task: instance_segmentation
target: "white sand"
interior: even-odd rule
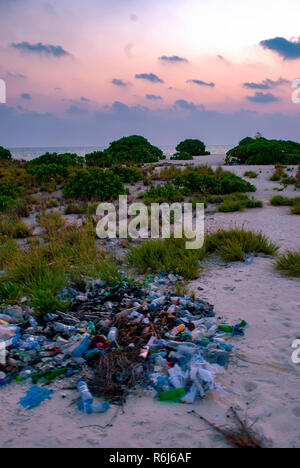
[[[272,268],[272,259],[257,256],[252,264],[239,263],[227,264],[215,258],[206,263],[204,272],[198,280],[191,283],[191,287],[199,297],[204,298],[215,305],[216,315],[234,323],[243,317],[249,324],[245,336],[232,338],[229,342],[235,345],[227,372],[219,377],[219,381],[228,392],[228,396],[222,400],[215,393],[191,406],[179,404],[157,402],[149,395],[130,396],[123,410],[113,407],[104,415],[85,415],[80,413],[72,402],[78,396],[75,391],[62,391],[61,387],[68,384],[68,380],[53,384],[51,388],[55,390],[52,401],[43,402],[39,408],[27,412],[16,403],[30,385],[14,383],[0,390],[1,417],[0,422],[0,447],[165,447],[226,447],[225,440],[195,416],[187,413],[192,409],[212,421],[221,424],[226,420],[226,412],[231,405],[240,408],[242,414],[247,413],[251,421],[257,419],[255,426],[268,445],[276,447],[300,447],[300,407],[299,390],[300,366],[292,363],[292,342],[300,336],[300,281],[282,275]],[[255,166],[254,171],[262,170],[259,178],[252,181],[258,189],[254,196],[266,203],[263,209],[246,210],[242,213],[216,213],[205,216],[207,229],[237,225],[263,232],[284,249],[300,249],[300,216],[289,215],[289,207],[270,207],[267,202],[278,192],[271,190],[280,185],[267,181],[274,168]],[[202,158],[198,163],[221,164],[224,159],[219,155]],[[239,175],[253,168],[246,166],[228,168]],[[290,187],[281,194],[288,196],[295,196],[294,190]],[[110,423],[112,427],[103,427]],[[67,398],[62,398],[64,392]]]

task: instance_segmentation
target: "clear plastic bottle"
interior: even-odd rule
[[[79,410],[83,411],[91,415],[92,411],[93,397],[89,390],[89,389],[86,383],[81,379],[79,379],[77,383],[77,388],[80,394],[81,400],[82,401],[79,401],[77,405]]]

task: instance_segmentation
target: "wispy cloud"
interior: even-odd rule
[[[30,94],[28,93],[21,93],[20,96],[22,99],[30,101],[28,100],[32,100],[32,98]]]
[[[164,62],[173,64],[180,63],[187,63],[188,61],[186,58],[180,57],[176,55],[170,56],[162,55],[164,56],[159,57],[159,60]]]
[[[116,78],[115,78],[111,80],[112,81],[110,82],[116,86],[122,87],[126,87],[130,84],[128,83],[123,81],[123,80]]]
[[[200,86],[215,87],[215,83],[211,82],[209,83],[201,80],[195,79],[191,79],[193,80],[187,80],[187,83],[190,83],[195,84]]]
[[[177,107],[178,107],[184,110],[201,111],[205,109],[203,105],[197,105],[192,102],[187,102],[189,101],[182,99],[178,99],[180,100],[176,100],[174,104],[176,108]]]
[[[153,83],[163,83],[165,82],[156,75],[152,73],[143,73],[141,74],[136,74],[135,77],[137,79],[141,79],[149,81]]]
[[[23,53],[30,53],[42,55],[58,57],[68,56],[70,55],[61,45],[44,44],[40,42],[35,44],[31,44],[25,41],[18,43],[12,43],[11,46],[16,49]]]
[[[146,98],[149,100],[162,100],[162,97],[158,95],[148,94],[146,94]]]
[[[265,90],[272,89],[278,86],[291,83],[290,82],[290,81],[283,78],[280,78],[277,80],[266,79],[261,82],[247,82],[243,83],[243,87],[249,89],[256,89]]]
[[[21,80],[26,79],[26,76],[24,74],[11,72],[7,72],[7,77],[14,79]]]
[[[264,49],[268,49],[277,53],[286,60],[291,60],[300,58],[300,37],[295,41],[288,40],[282,37],[276,37],[271,39],[261,41],[260,44]]]
[[[256,92],[254,96],[247,96],[247,99],[252,102],[259,103],[269,103],[278,102],[279,100],[279,98],[274,95],[275,94],[269,93]]]

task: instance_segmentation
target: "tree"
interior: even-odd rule
[[[11,160],[12,158],[11,152],[7,149],[3,148],[5,147],[0,146],[0,159],[3,160]]]
[[[189,154],[193,156],[205,155],[209,155],[211,153],[207,152],[206,153],[206,148],[205,144],[201,141],[196,139],[186,139],[178,144],[176,148],[177,152],[184,152]]]

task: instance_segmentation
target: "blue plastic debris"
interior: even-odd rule
[[[51,396],[54,392],[55,391],[44,388],[41,388],[37,386],[33,386],[27,391],[26,396],[20,399],[18,403],[18,404],[22,405],[25,409],[29,410],[39,406],[41,402],[42,402],[47,399],[50,400],[53,398]]]

